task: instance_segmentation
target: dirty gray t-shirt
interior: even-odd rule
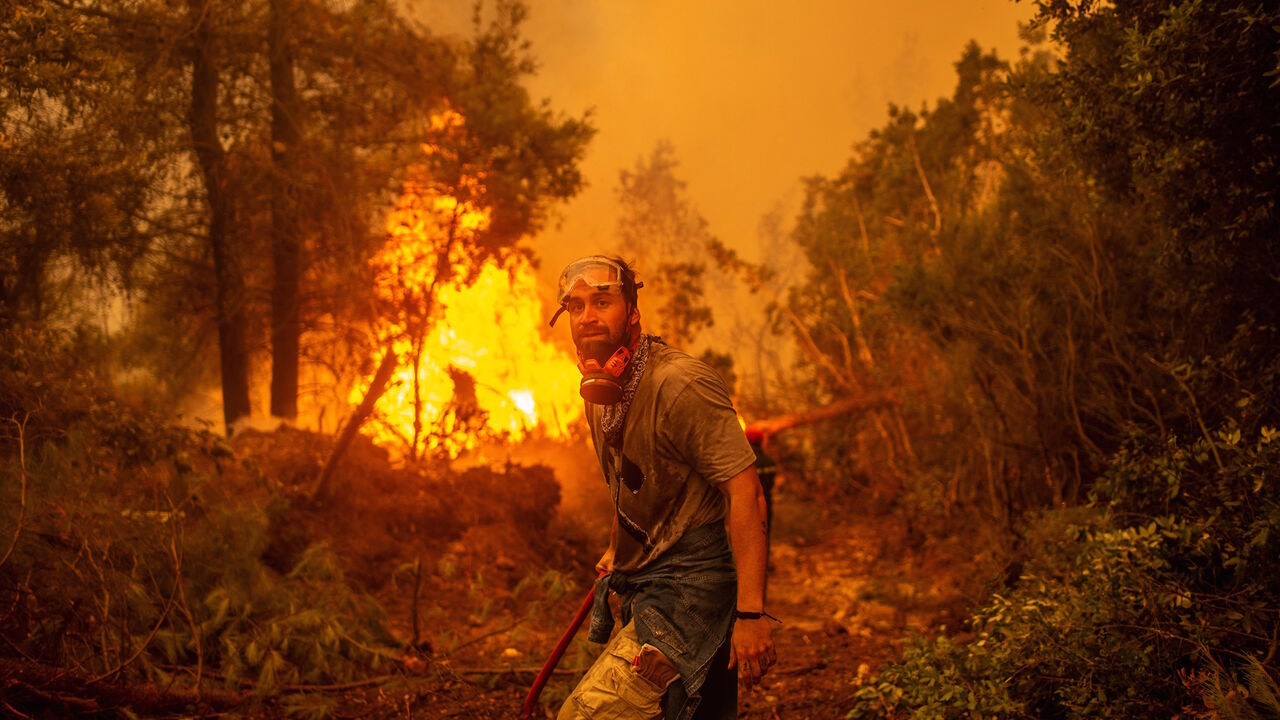
[[[614,568],[623,573],[636,572],[673,545],[686,530],[724,519],[726,501],[717,486],[752,465],[756,461],[719,374],[707,365],[658,341],[651,343],[650,354],[626,417],[621,449],[609,446],[601,427],[602,406],[586,405],[593,442],[618,514],[619,528]]]

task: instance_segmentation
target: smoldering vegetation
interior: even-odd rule
[[[412,676],[439,692],[461,682],[449,663],[477,664],[465,649],[467,634],[526,622],[553,608],[576,583],[566,574],[591,562],[580,553],[587,540],[571,520],[556,516],[561,489],[546,466],[478,467],[456,473],[443,464],[391,464],[386,451],[358,439],[336,472],[330,498],[312,498],[317,472],[333,446],[333,436],[288,429],[267,433],[248,430],[231,438],[175,425],[166,417],[120,400],[61,336],[8,333],[0,393],[6,416],[6,482],[3,488],[5,548],[0,566],[9,600],[3,617],[5,702],[12,713],[133,713],[155,715],[221,712],[328,714],[360,700],[325,695],[326,689],[374,687]],[[536,627],[518,644],[532,651],[546,638]],[[365,710],[393,716],[397,710],[374,703]]]

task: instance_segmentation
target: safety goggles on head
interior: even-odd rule
[[[616,260],[603,256],[589,256],[570,263],[562,272],[559,278],[557,300],[559,308],[552,318],[549,324],[553,326],[561,314],[567,310],[567,301],[572,290],[581,282],[598,291],[607,292],[616,288],[620,294],[623,288],[625,270]],[[643,282],[638,282],[634,285],[637,290],[643,287]]]

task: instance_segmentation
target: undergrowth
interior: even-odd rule
[[[373,598],[347,580],[331,548],[314,542],[283,572],[264,565],[272,508],[287,502],[278,486],[235,455],[224,440],[208,432],[175,427],[162,418],[118,400],[68,338],[51,335],[7,336],[0,352],[0,472],[0,659],[63,669],[87,682],[151,682],[168,688],[201,687],[248,689],[267,696],[296,684],[338,683],[374,674],[397,656],[384,612]]]
[[[1135,437],[1115,456],[1087,506],[1043,512],[1029,519],[1027,545],[1034,553],[1015,585],[972,614],[967,634],[915,639],[899,661],[861,689],[847,717],[980,718],[1216,718],[1249,720],[1280,717],[1277,652],[1280,612],[1280,432],[1265,426],[1250,438],[1231,425],[1195,440],[1161,445]]]

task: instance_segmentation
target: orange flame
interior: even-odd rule
[[[386,448],[408,448],[414,457],[422,451],[454,457],[488,437],[517,442],[532,434],[563,438],[583,411],[577,391],[578,373],[574,359],[539,335],[546,319],[534,272],[527,259],[517,254],[477,263],[474,239],[490,224],[488,210],[451,197],[439,196],[410,182],[388,220],[388,242],[373,260],[379,299],[389,311],[377,333],[401,360],[390,387],[377,404],[374,421],[365,424],[363,431]],[[362,399],[365,388],[357,386],[349,396],[354,403]]]
[[[423,341],[418,379],[425,448],[453,456],[476,445],[481,431],[516,442],[539,430],[551,437],[564,437],[583,410],[577,391],[577,365],[559,349],[539,338],[538,327],[545,319],[532,268],[520,260],[509,271],[490,260],[472,285],[450,285],[439,291],[439,303],[447,309]],[[414,435],[413,366],[404,361],[393,378],[393,386],[376,406],[383,423],[366,425],[380,444],[397,444]],[[456,407],[472,403],[484,418],[481,428],[467,427]],[[394,349],[401,358],[410,358],[413,348],[410,339],[395,340]],[[474,380],[474,388],[463,391],[470,397],[457,398],[460,372]]]

